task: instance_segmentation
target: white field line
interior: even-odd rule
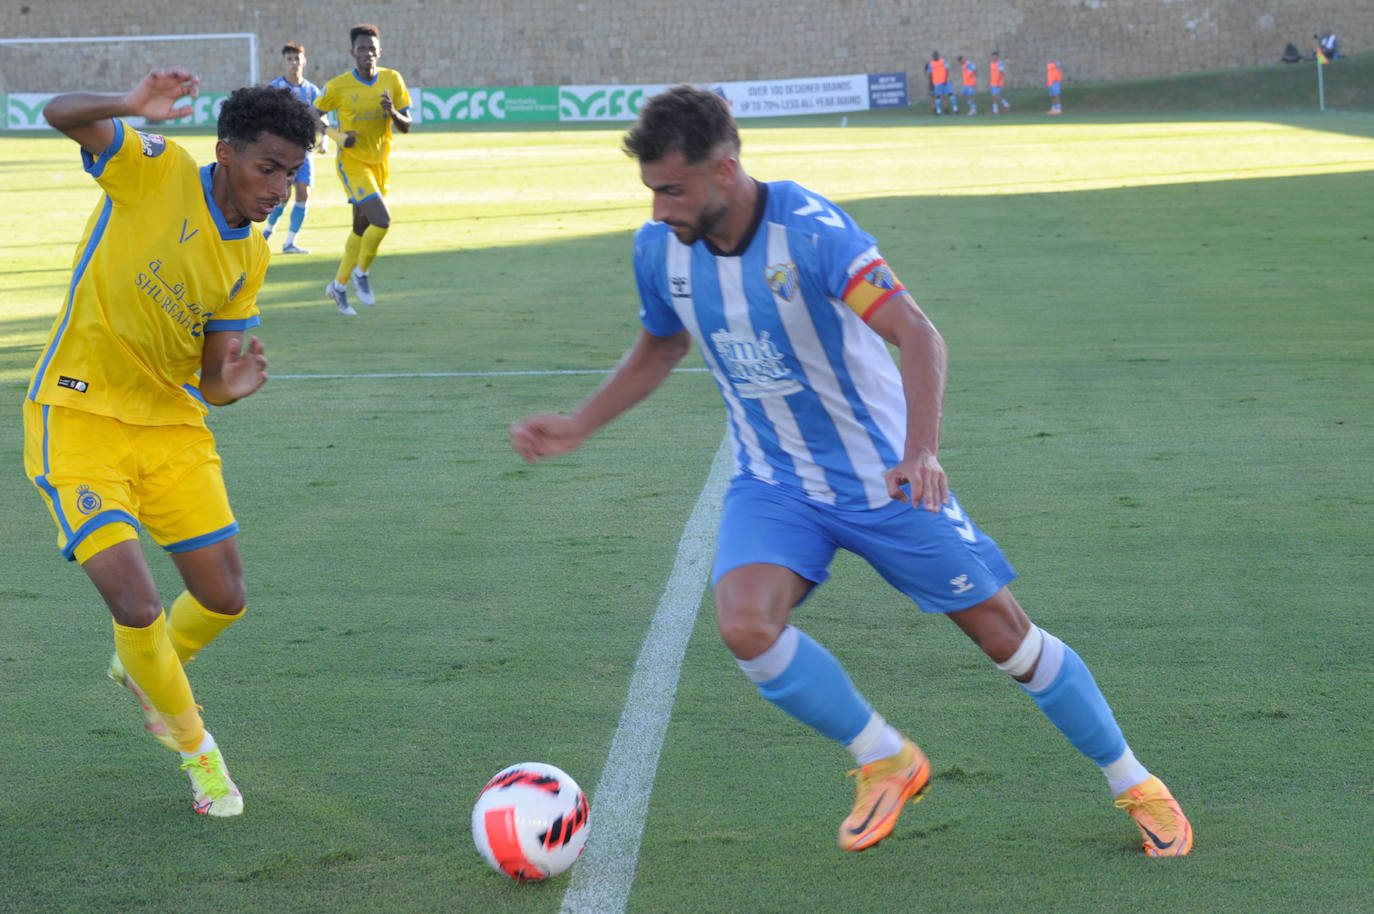
[[[620,914],[625,910],[637,865],[637,857],[661,747],[671,712],[683,657],[707,582],[723,495],[730,473],[731,450],[727,437],[718,448],[706,482],[681,537],[674,566],[638,658],[618,727],[600,780],[594,790],[588,843],[573,873],[561,907],[563,914]],[[608,369],[466,372],[421,372],[272,375],[273,380],[399,379],[608,374]],[[679,372],[701,373],[706,368],[679,368]],[[5,383],[28,383],[17,379]]]
[[[636,871],[638,853],[661,748],[671,714],[682,661],[708,579],[723,496],[730,473],[732,453],[727,436],[718,449],[705,484],[680,539],[676,560],[637,660],[620,720],[600,779],[592,795],[588,842],[573,872],[561,906],[561,914],[623,914]]]

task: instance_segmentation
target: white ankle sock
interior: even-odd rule
[[[889,725],[881,715],[874,711],[869,721],[856,737],[846,746],[860,766],[897,754],[901,751],[903,744],[902,734]]]
[[[216,743],[209,731],[205,731],[204,736],[200,744],[195,751],[191,753],[181,752],[182,758],[193,758],[207,753],[216,747]]]
[[[1144,781],[1150,777],[1149,771],[1140,764],[1128,746],[1124,753],[1115,761],[1101,767],[1102,772],[1109,782],[1109,788],[1113,796],[1118,796],[1130,788]]]

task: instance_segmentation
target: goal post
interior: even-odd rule
[[[53,95],[73,91],[120,92],[132,88],[148,71],[156,67],[183,66],[199,75],[201,98],[192,117],[175,122],[182,125],[213,122],[211,108],[236,87],[259,83],[259,38],[254,32],[176,34],[172,35],[116,35],[0,38],[0,129],[33,129],[45,126],[39,112]]]

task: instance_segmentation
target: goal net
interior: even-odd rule
[[[0,38],[0,128],[27,129],[44,126],[39,111],[54,94],[73,91],[122,92],[132,88],[152,68],[182,66],[199,75],[202,100],[194,117],[181,123],[211,122],[208,113],[214,102],[238,87],[258,83],[258,39],[255,33],[206,33],[182,35],[99,36],[27,38]]]

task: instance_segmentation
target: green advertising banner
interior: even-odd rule
[[[664,84],[646,85],[584,85],[564,86],[557,89],[560,112],[559,120],[566,122],[583,121],[632,121],[638,117],[639,109],[647,99],[669,87]]]
[[[418,89],[420,123],[500,122],[507,121],[557,121],[559,100],[557,87],[459,87],[461,88]]]
[[[15,93],[3,96],[4,106],[4,127],[11,130],[34,129],[46,127],[46,123],[41,115],[42,109],[53,96],[49,94]]]
[[[56,95],[51,93],[11,93],[3,97],[4,128],[13,130],[46,129],[47,125],[41,114],[42,108]],[[139,128],[150,127],[155,128],[163,124],[178,126],[197,126],[216,124],[220,108],[228,97],[228,93],[207,93],[202,93],[191,102],[192,113],[186,117],[171,121],[149,124],[143,118],[131,117],[126,119],[130,125]]]
[[[411,112],[419,123],[448,124],[522,122],[634,121],[646,99],[669,87],[662,84],[633,84],[627,85],[413,88]],[[732,104],[737,118],[855,110],[908,104],[905,73],[885,74],[856,74],[836,77],[716,83],[709,86]],[[7,129],[40,129],[46,127],[40,112],[52,94],[0,94],[0,111]],[[178,126],[213,125],[227,93],[204,93],[194,101],[192,116],[171,122]],[[141,126],[139,119],[130,119],[135,126]]]

